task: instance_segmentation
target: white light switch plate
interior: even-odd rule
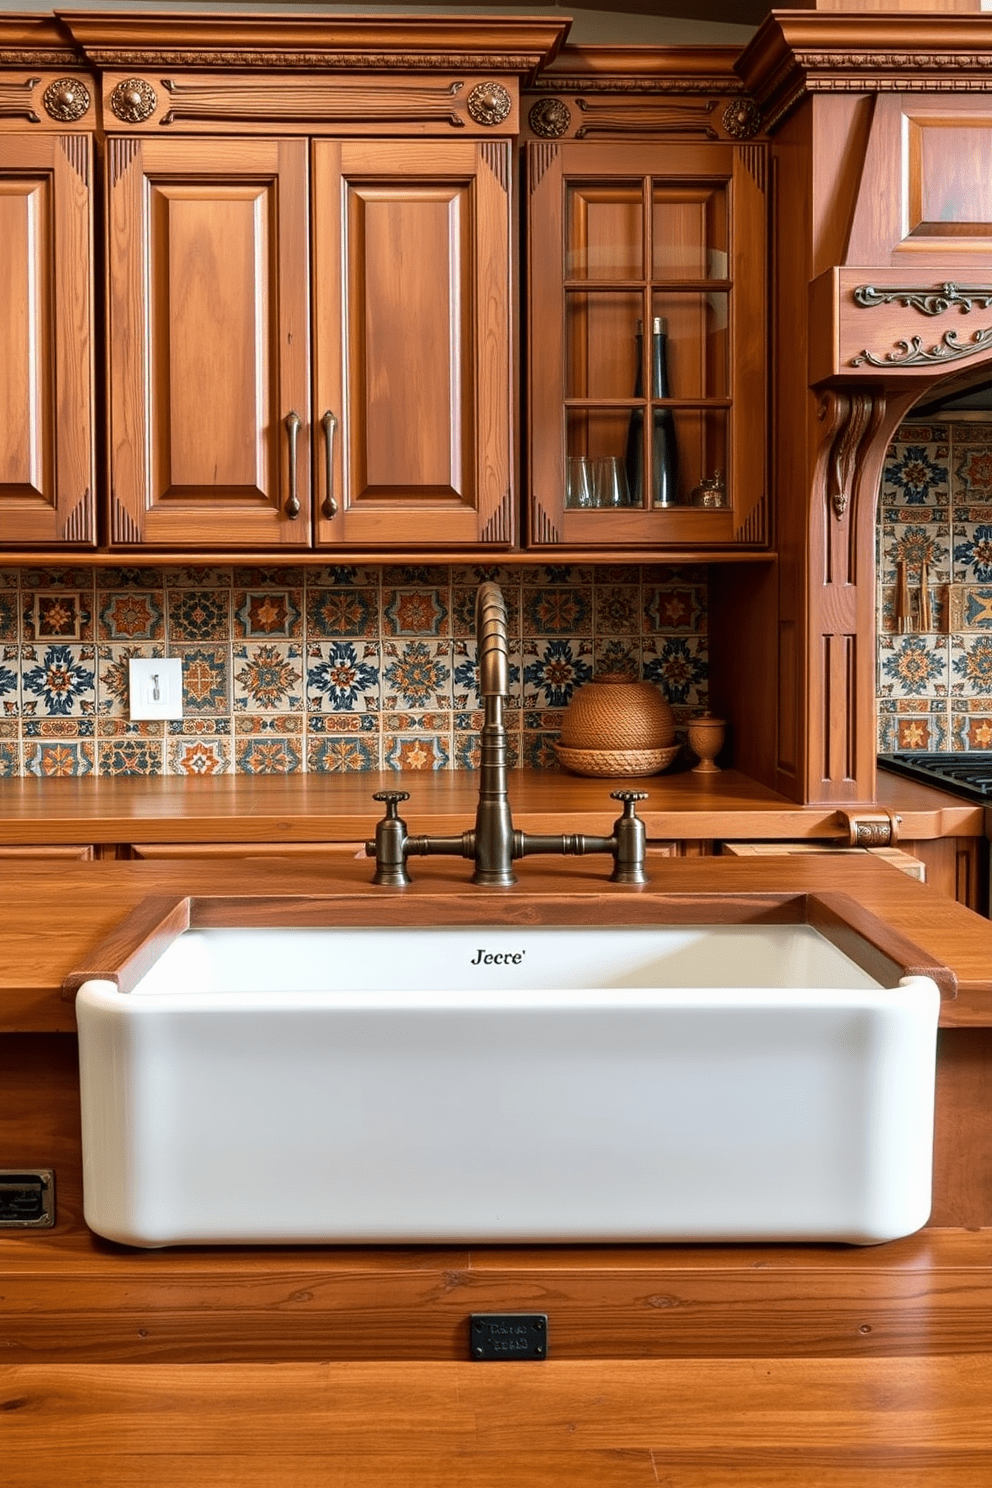
[[[177,658],[162,658],[144,659],[130,658],[129,663],[129,712],[131,720],[156,719],[181,719],[183,715],[182,694],[182,661]]]

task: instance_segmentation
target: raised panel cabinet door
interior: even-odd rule
[[[67,542],[91,545],[95,542],[93,418],[93,245],[91,198],[92,148],[88,135],[41,134],[29,137],[0,135],[0,538],[2,544]]]
[[[313,143],[316,492],[318,543],[371,546],[510,544],[513,537],[511,457],[510,258],[509,144],[506,140],[422,141],[317,141]]]
[[[309,384],[307,148],[304,140],[113,138],[107,148],[109,207],[109,307],[111,538],[117,544],[148,543],[173,547],[281,545],[302,547],[310,542]]]

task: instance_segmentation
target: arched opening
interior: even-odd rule
[[[992,752],[992,381],[986,372],[983,380],[949,378],[930,388],[904,416],[890,441],[882,468],[876,515],[876,729],[879,754]]]

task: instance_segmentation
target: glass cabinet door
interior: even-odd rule
[[[735,541],[740,518],[763,493],[763,369],[737,363],[742,344],[763,345],[763,201],[749,172],[742,182],[733,146],[638,147],[568,144],[535,184],[532,158],[530,292],[532,541],[573,544],[722,543]],[[747,460],[733,445],[748,442]]]

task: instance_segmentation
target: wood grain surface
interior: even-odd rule
[[[405,812],[411,831],[443,832],[461,830],[472,823],[478,796],[478,774],[471,771],[406,772],[385,771],[327,775],[313,774],[278,777],[88,777],[57,779],[11,778],[0,781],[0,844],[91,843],[351,842],[369,837],[380,812],[372,793],[385,788],[410,790]],[[847,831],[833,807],[799,807],[736,769],[702,777],[688,770],[650,777],[639,784],[649,796],[638,808],[651,836],[664,839],[817,839],[846,841]],[[559,771],[510,771],[508,788],[516,825],[532,832],[608,832],[619,810],[609,792],[623,782],[578,777]],[[898,831],[902,839],[984,835],[984,808],[928,786],[880,772],[876,805],[899,816]]]
[[[64,1488],[116,1485],[265,1488],[373,1488],[480,1488],[498,1483],[509,1488],[636,1488],[800,1488],[986,1488],[992,1447],[992,1355],[966,1357],[836,1360],[547,1361],[541,1364],[374,1364],[111,1366],[7,1366],[0,1375],[0,1408],[4,1416],[4,1478],[7,1488],[43,1488],[54,1463]]]
[[[956,975],[958,994],[941,1009],[944,1026],[986,1026],[992,1022],[992,923],[882,862],[871,859],[659,858],[651,862],[649,886],[632,889],[608,881],[608,859],[531,858],[519,863],[517,885],[494,893],[471,885],[468,865],[456,859],[416,860],[413,883],[403,890],[377,889],[370,884],[369,863],[335,857],[334,861],[170,862],[33,862],[20,864],[3,879],[5,915],[0,926],[0,1031],[57,1031],[74,1029],[73,1007],[60,997],[64,977],[87,966],[92,952],[144,898],[166,895],[248,895],[286,906],[278,922],[292,923],[295,906],[312,896],[323,900],[324,923],[358,924],[649,923],[662,912],[658,895],[685,897],[683,917],[691,923],[693,895],[757,896],[841,891]]]
[[[0,1239],[0,1358],[6,1362],[121,1363],[466,1359],[472,1312],[537,1311],[548,1314],[553,1357],[560,1359],[874,1357],[985,1352],[992,1337],[992,1121],[985,1089],[992,1031],[946,1030],[940,1038],[956,1046],[941,1064],[953,1077],[939,1081],[933,1227],[884,1246],[768,1246],[180,1247],[141,1251],[101,1240],[84,1224],[76,1040],[70,1035],[9,1035],[0,1041],[0,1149],[8,1163],[55,1170],[57,1223],[52,1231],[6,1231]]]

